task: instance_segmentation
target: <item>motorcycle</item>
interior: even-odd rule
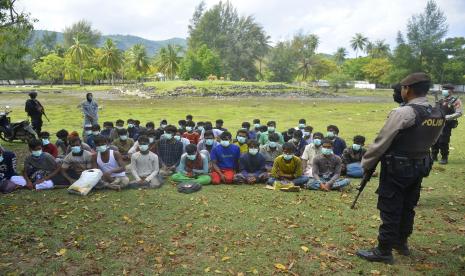
[[[7,116],[13,111],[9,110],[9,106],[7,106],[3,112],[0,112],[0,139],[1,139],[7,142],[12,142],[16,140],[19,140],[23,142],[27,142],[33,138],[37,138],[37,134],[32,128],[29,121],[25,120],[20,122],[15,123],[11,123],[11,119]]]

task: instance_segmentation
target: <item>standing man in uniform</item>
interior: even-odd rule
[[[444,98],[439,100],[437,104],[443,110],[446,115],[446,123],[444,128],[438,140],[432,147],[432,152],[433,158],[436,162],[438,159],[438,154],[440,150],[442,158],[439,163],[443,165],[448,164],[449,149],[449,145],[452,129],[457,127],[458,123],[457,119],[463,114],[463,108],[461,100],[458,98],[453,96],[454,88],[453,84],[446,84],[442,86],[442,94]]]
[[[432,161],[430,154],[430,148],[436,141],[440,134],[445,122],[445,115],[441,109],[431,107],[426,98],[431,82],[429,77],[424,73],[413,73],[401,81],[402,88],[401,93],[403,100],[406,104],[391,111],[386,122],[374,142],[369,148],[362,160],[362,165],[365,174],[372,174],[379,160],[381,161],[381,171],[378,192],[378,206],[382,223],[379,228],[378,247],[368,250],[358,250],[357,255],[362,258],[374,262],[394,263],[392,249],[396,249],[400,254],[406,256],[410,254],[407,241],[412,232],[415,214],[414,209],[419,199],[422,179],[428,175],[431,169]]]
[[[81,107],[84,117],[84,125],[94,125],[98,124],[98,106],[97,102],[93,100],[93,96],[92,93],[87,93],[86,96],[86,100],[81,103],[79,107]]]
[[[25,111],[31,119],[31,121],[32,127],[38,135],[41,131],[43,123],[42,118],[43,113],[44,115],[44,108],[40,102],[36,99],[37,97],[37,92],[30,92],[29,95],[30,99],[27,100],[25,106]]]

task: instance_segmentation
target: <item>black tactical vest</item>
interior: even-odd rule
[[[445,124],[445,116],[444,112],[441,108],[435,107],[409,104],[407,105],[414,109],[416,116],[414,125],[406,129],[401,130],[394,139],[387,153],[398,156],[408,157],[414,159],[421,159],[427,157],[429,154],[430,147],[435,143]]]

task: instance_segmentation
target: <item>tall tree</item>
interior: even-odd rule
[[[367,46],[367,53],[370,57],[375,58],[385,58],[389,57],[390,53],[390,49],[389,44],[385,43],[385,41],[383,40],[378,40],[373,43],[369,50]]]
[[[180,66],[181,56],[180,58],[181,47],[174,45],[169,44],[165,47],[161,48],[159,52],[155,58],[155,64],[159,71],[165,74],[171,80],[175,78]]]
[[[261,26],[255,22],[254,18],[250,16],[239,16],[236,10],[229,1],[225,2],[221,1],[210,9],[202,13],[200,19],[194,19],[198,16],[195,14],[193,20],[197,22],[190,30],[189,43],[189,49],[197,49],[204,45],[215,52],[218,53],[222,61],[223,72],[235,80],[243,78],[251,80],[256,79],[258,71],[255,65],[255,61],[263,57],[268,49],[268,37]]]
[[[296,56],[289,41],[283,42],[278,42],[276,46],[270,50],[266,58],[266,63],[265,76],[266,80],[270,81],[285,82],[292,82],[295,77],[297,62]]]
[[[50,82],[51,87],[54,83],[54,82],[58,80],[64,76],[65,64],[64,59],[53,53],[44,57],[38,62],[33,66],[34,72],[38,75],[39,79],[44,80]]]
[[[141,44],[136,44],[128,50],[128,55],[129,53],[128,60],[130,64],[130,65],[137,75],[137,79],[140,80],[145,74],[149,68],[149,59],[145,46]]]
[[[94,52],[92,48],[85,44],[80,42],[78,38],[76,38],[78,37],[74,38],[74,43],[68,50],[69,55],[70,55],[72,60],[79,65],[80,86],[84,85],[83,84],[83,68],[84,62],[88,60],[92,57],[93,53]]]
[[[339,47],[336,51],[334,55],[334,58],[337,64],[340,65],[344,62],[347,55],[347,50],[343,47]]]
[[[113,85],[114,83],[114,76],[118,71],[122,65],[123,61],[123,59],[122,52],[119,50],[111,39],[107,39],[104,44],[102,48],[102,54],[100,58],[100,61],[103,66],[109,69],[110,69],[111,75],[111,81]]]
[[[318,61],[315,57],[316,50],[319,44],[319,39],[317,35],[312,34],[306,35],[300,33],[295,35],[291,43],[292,47],[295,52],[296,57],[298,61],[298,74],[302,76],[302,80],[306,80],[310,76],[310,72],[312,68],[312,66],[317,65]]]
[[[360,33],[356,33],[354,37],[351,40],[351,46],[354,51],[356,51],[356,57],[358,57],[358,53],[359,51],[363,51],[368,42],[368,38],[364,36]]]
[[[92,47],[97,47],[100,40],[101,34],[99,30],[92,29],[92,24],[85,20],[81,20],[68,27],[66,27],[63,32],[64,46],[67,48],[71,47],[74,43],[74,39],[76,38],[82,43]]]

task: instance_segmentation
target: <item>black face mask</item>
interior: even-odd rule
[[[393,95],[393,100],[397,103],[402,104],[404,101],[401,95],[401,93],[398,93],[394,92]]]

